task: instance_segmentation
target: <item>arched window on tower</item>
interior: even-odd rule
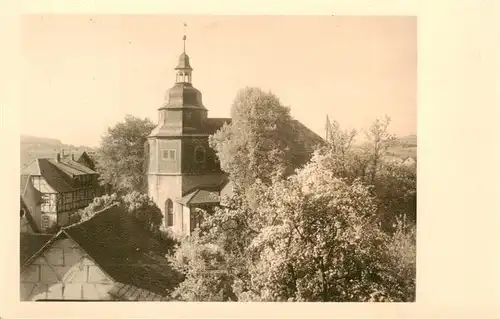
[[[165,203],[165,222],[167,227],[173,226],[173,203],[171,199],[167,199]]]
[[[198,163],[204,163],[205,161],[205,148],[202,146],[198,146],[200,145],[196,146],[194,154],[195,156],[195,162]]]

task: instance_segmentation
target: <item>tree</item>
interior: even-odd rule
[[[134,191],[140,191],[145,192],[146,178],[147,156],[144,145],[147,137],[155,126],[149,119],[140,119],[127,114],[124,121],[118,123],[113,127],[108,129],[106,134],[102,138],[100,147],[97,152],[97,169],[100,174],[100,179],[102,184],[110,184],[114,190],[120,193],[124,193]]]
[[[367,186],[357,180],[349,184],[333,175],[324,166],[307,166],[286,180],[274,180],[269,186],[257,181],[253,192],[254,202],[249,204],[247,195],[237,192],[231,200],[229,207],[217,209],[214,214],[206,217],[206,221],[194,239],[183,240],[175,255],[176,267],[185,273],[189,280],[177,289],[177,297],[183,300],[222,300],[216,298],[224,296],[242,301],[406,301],[414,299],[414,277],[406,278],[411,273],[412,251],[404,254],[401,243],[412,243],[400,239],[398,243],[393,243],[396,239],[382,231],[376,222],[377,203]]]
[[[268,184],[273,176],[282,176],[292,173],[295,167],[292,158],[292,144],[297,140],[295,128],[293,126],[289,108],[283,106],[275,95],[257,88],[246,88],[239,91],[233,103],[231,111],[232,115],[232,123],[225,125],[209,139],[211,147],[215,149],[223,171],[229,173],[232,181],[242,186],[251,185],[258,177]]]
[[[388,127],[390,124],[391,119],[387,116],[382,120],[377,118],[375,121],[370,127],[368,131],[365,131],[365,134],[369,141],[366,145],[366,150],[369,160],[370,181],[373,185],[376,175],[381,164],[383,157],[387,151],[388,148],[396,143],[395,135],[388,131]]]
[[[353,147],[354,132],[342,131],[337,124],[331,126],[330,144],[314,153],[309,163],[286,178],[275,174],[262,181],[255,175],[251,184],[237,185],[234,193],[225,206],[217,208],[213,214],[207,215],[195,237],[182,240],[174,256],[176,268],[182,271],[187,279],[176,291],[176,297],[182,300],[294,301],[412,301],[415,297],[415,222],[404,225],[401,217],[408,212],[416,212],[411,200],[416,194],[416,184],[414,179],[399,167],[385,163],[382,156],[384,147],[392,141],[385,122],[376,121],[372,127],[374,140],[363,148]],[[395,226],[390,232],[380,226],[380,214],[390,217]]]
[[[83,209],[80,210],[70,216],[70,224],[72,224],[89,219],[98,212],[114,204],[117,204],[132,217],[135,221],[146,229],[154,233],[159,233],[162,224],[163,216],[160,209],[148,195],[139,193],[135,191],[121,196],[116,194],[106,195],[94,198],[93,202]]]
[[[315,153],[309,166],[320,165],[330,171],[336,176],[350,182],[358,178],[364,185],[369,186],[377,202],[377,217],[386,231],[393,231],[397,220],[404,220],[405,224],[410,226],[416,222],[416,171],[409,170],[402,166],[383,160],[388,147],[394,146],[397,142],[393,134],[389,132],[390,117],[383,120],[377,119],[365,133],[370,141],[361,147],[353,147],[353,140],[355,133],[342,130],[336,122],[329,124],[327,119],[327,132],[329,133],[328,146]]]

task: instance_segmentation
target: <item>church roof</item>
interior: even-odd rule
[[[179,56],[179,58],[178,63],[175,69],[177,70],[180,69],[187,69],[192,70],[192,68],[190,65],[190,60],[188,55],[184,52]]]
[[[192,84],[187,82],[179,82],[181,83],[176,83],[173,87],[169,89],[165,97],[165,103],[161,109],[168,108],[189,108],[206,109],[203,104],[202,99],[202,93],[198,89],[194,88]]]
[[[186,206],[190,205],[211,204],[216,204],[220,202],[219,190],[201,189],[197,189],[182,197],[178,202]]]

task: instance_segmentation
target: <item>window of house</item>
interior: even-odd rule
[[[165,218],[166,226],[168,227],[173,226],[173,203],[171,199],[167,199],[165,203],[165,208],[166,220]]]
[[[163,160],[174,161],[176,157],[176,151],[174,150],[163,150],[162,153],[162,158]]]
[[[205,151],[204,147],[200,146],[196,146],[195,151],[195,161],[198,163],[203,163],[205,160]]]
[[[44,211],[50,211],[51,207],[52,207],[51,203],[52,203],[51,199],[50,194],[43,194],[41,198],[41,210]]]
[[[41,227],[42,229],[46,229],[50,227],[49,226],[50,221],[49,216],[45,215],[42,215],[41,220]]]

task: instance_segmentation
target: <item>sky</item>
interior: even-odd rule
[[[229,117],[231,105],[238,90],[247,86],[256,86],[271,91],[278,96],[283,104],[290,107],[291,115],[324,137],[326,114],[344,128],[360,130],[369,126],[375,119],[389,115],[392,120],[389,130],[398,135],[416,134],[417,118],[417,27],[415,17],[325,16],[185,16],[163,15],[25,15],[21,23],[21,58],[23,65],[21,80],[21,134],[60,139],[64,143],[77,145],[98,146],[102,135],[128,114],[157,121],[157,109],[161,107],[168,89],[174,85],[176,63],[183,49],[184,21],[187,25],[186,49],[193,68],[193,85],[202,92],[204,105],[209,109],[208,117]]]

